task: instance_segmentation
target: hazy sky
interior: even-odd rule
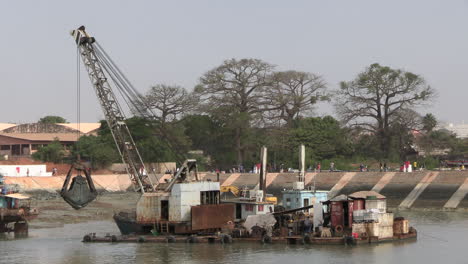
[[[202,74],[220,64],[226,59],[252,57],[261,59],[276,65],[278,70],[292,69],[322,74],[332,89],[337,88],[339,81],[351,80],[369,64],[376,62],[422,75],[439,93],[438,100],[422,112],[432,112],[442,121],[458,123],[468,119],[465,115],[468,96],[468,2],[463,0],[443,1],[405,1],[401,0],[381,1],[376,0],[310,1],[237,0],[233,1],[212,0],[170,1],[5,1],[0,1],[0,27],[1,31],[0,52],[0,122],[33,122],[46,115],[61,115],[71,122],[76,122],[76,46],[68,31],[84,24],[138,89],[143,93],[156,83],[176,84],[192,89]],[[82,122],[95,122],[103,117],[87,76],[82,68]],[[333,113],[331,106],[319,105],[317,113]]]

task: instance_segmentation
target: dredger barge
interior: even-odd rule
[[[204,242],[261,241],[265,243],[273,242],[335,244],[389,241],[416,237],[416,230],[409,228],[407,220],[393,217],[393,213],[387,213],[385,197],[373,192],[356,193],[348,196],[330,194],[304,188],[305,164],[305,149],[303,144],[300,149],[300,169],[297,182],[294,182],[292,188],[283,193],[282,207],[275,206],[275,202],[267,199],[266,191],[267,149],[262,146],[259,178],[259,186],[245,192],[242,196],[231,199],[221,199],[219,181],[202,181],[198,175],[196,161],[189,159],[182,162],[172,177],[163,181],[152,175],[153,169],[147,170],[139,151],[125,122],[126,118],[112,88],[112,83],[117,87],[126,101],[132,103],[135,113],[146,120],[149,127],[155,130],[159,129],[156,116],[112,60],[92,36],[82,26],[70,32],[77,46],[81,58],[90,78],[110,130],[135,191],[140,192],[141,196],[134,211],[120,212],[115,215],[114,219],[122,234],[121,236],[111,235],[100,237],[90,233],[83,238],[84,242],[176,242],[181,241],[193,243]],[[96,198],[97,192],[87,168],[79,163],[79,156],[77,166],[71,166],[60,194],[75,209],[81,208]],[[77,169],[78,175],[72,179],[72,171]]]
[[[168,228],[160,224],[156,224],[150,229],[140,229],[141,232],[119,235],[96,236],[92,233],[84,236],[83,242],[109,242],[113,243],[124,242],[153,243],[234,243],[241,242],[301,244],[308,244],[319,245],[323,244],[346,245],[352,245],[417,239],[417,232],[414,228],[409,226],[409,221],[400,217],[395,218],[393,214],[386,211],[386,198],[379,194],[368,190],[347,195],[341,195],[325,201],[314,200],[314,204],[299,208],[286,210],[282,207],[276,206],[282,211],[249,214],[245,215],[245,207],[252,208],[254,213],[260,207],[266,208],[264,203],[258,202],[256,197],[245,197],[234,200],[223,200],[219,207],[207,206],[192,206],[192,223],[186,223],[185,231],[179,228]],[[314,191],[302,190],[288,190],[289,195],[293,191],[303,196],[310,193],[314,195]],[[186,231],[193,226],[197,230],[199,225],[210,226],[210,229]],[[222,214],[216,213],[213,209],[218,211],[221,207]],[[236,208],[238,204],[241,212],[237,212]],[[320,196],[315,192],[314,199]],[[283,198],[283,205],[288,198]],[[252,192],[258,195],[258,191]],[[242,217],[236,219],[236,215]]]

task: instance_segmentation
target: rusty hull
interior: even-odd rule
[[[0,208],[0,223],[6,223],[22,221],[31,220],[38,216],[38,210],[35,208],[24,208],[14,209]]]
[[[235,204],[213,204],[211,205],[206,205],[192,206],[191,210],[192,230],[215,229],[221,228],[226,225],[226,223],[230,221],[234,222],[235,210]]]

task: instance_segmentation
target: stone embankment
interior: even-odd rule
[[[315,186],[317,190],[329,190],[332,195],[347,194],[362,190],[374,190],[388,197],[388,207],[405,209],[414,208],[444,209],[449,210],[468,208],[468,172],[462,171],[420,171],[411,173],[389,172],[331,172],[309,173],[305,174],[305,181],[306,189]],[[55,192],[61,189],[65,176],[54,176],[52,177],[6,177],[6,183],[19,185],[22,191],[28,192],[41,191]],[[131,182],[126,174],[109,174],[107,175],[92,175],[97,189],[113,192],[120,191],[132,191]],[[297,173],[268,173],[266,180],[267,192],[280,197],[283,189],[291,188],[293,182],[297,180]],[[241,188],[245,187],[249,189],[255,188],[259,182],[259,174],[244,174],[235,173],[231,174],[219,174],[219,181],[224,186],[233,185]],[[217,175],[213,173],[200,173],[200,177],[204,180],[217,181]],[[164,182],[171,175],[157,175],[159,182]]]

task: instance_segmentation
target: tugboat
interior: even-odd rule
[[[4,183],[3,175],[0,174],[0,234],[14,232],[15,238],[24,237],[28,237],[28,221],[38,217],[38,209],[30,207],[30,203],[27,202],[31,197],[19,193],[17,188],[13,185],[8,185]]]

